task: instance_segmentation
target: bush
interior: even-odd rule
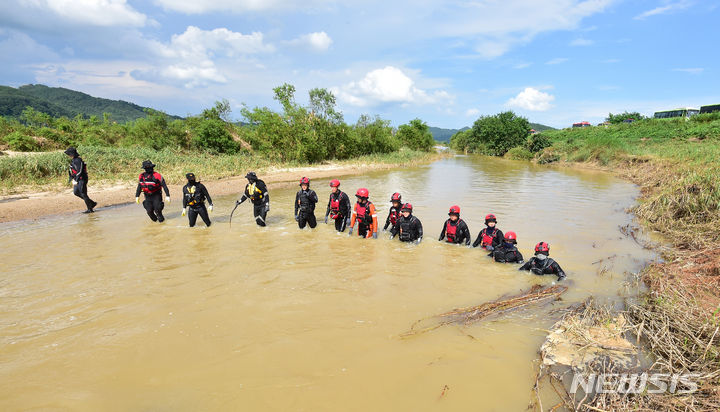
[[[508,111],[492,116],[484,116],[477,120],[474,124],[467,139],[467,147],[471,152],[473,147],[478,148],[482,147],[485,154],[497,156],[502,156],[513,147],[520,146],[524,144],[530,129],[527,119],[517,116],[512,111]]]
[[[402,144],[404,146],[414,150],[430,151],[434,144],[434,140],[427,124],[419,119],[415,119],[406,124],[402,125],[398,128],[397,137]]]
[[[552,146],[552,143],[549,138],[541,133],[536,133],[529,136],[526,141],[525,147],[529,152],[533,153],[537,153],[548,147]]]
[[[227,129],[226,123],[218,119],[206,119],[201,122],[195,131],[195,135],[193,138],[193,142],[196,147],[203,149],[207,149],[219,153],[236,153],[239,146],[233,139]]]
[[[36,140],[29,136],[25,135],[18,131],[16,131],[11,133],[4,138],[5,142],[7,143],[11,150],[23,152],[27,152],[38,151],[41,149],[39,145]]]
[[[537,164],[545,164],[557,162],[560,158],[559,154],[551,147],[548,147],[541,152],[537,157]]]
[[[509,150],[504,156],[508,158],[514,160],[531,160],[534,158],[534,154],[527,149],[523,147],[518,146]]]

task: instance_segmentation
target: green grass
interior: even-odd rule
[[[204,179],[215,179],[243,175],[249,170],[261,170],[271,167],[292,167],[307,166],[311,164],[298,162],[277,162],[261,156],[248,154],[231,155],[225,154],[210,154],[206,152],[172,150],[168,149],[158,150],[143,148],[126,148],[81,146],[77,149],[87,164],[91,182],[134,182],[142,171],[141,166],[142,161],[148,159],[154,162],[169,184],[183,183],[186,173],[191,171]],[[45,152],[11,157],[7,156],[0,156],[0,193],[7,194],[44,189],[51,189],[67,182],[68,157],[61,152]],[[334,162],[340,164],[410,164],[430,160],[435,154],[426,152],[404,149],[386,154],[375,154]]]

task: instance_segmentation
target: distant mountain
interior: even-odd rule
[[[463,131],[469,129],[469,127],[465,127],[461,129],[446,129],[434,127],[428,127],[435,140],[441,142],[448,142],[450,139],[450,137],[459,131]]]
[[[464,127],[461,129],[446,129],[434,127],[428,127],[433,136],[436,141],[444,142],[448,142],[452,136],[456,133],[460,131],[464,131],[470,129],[470,127]],[[535,130],[539,132],[549,130],[556,130],[549,126],[544,125],[536,123],[530,123],[530,127]]]
[[[94,97],[84,93],[64,88],[57,88],[38,84],[36,85],[24,85],[16,89],[5,86],[0,86],[0,116],[18,117],[27,106],[56,117],[64,116],[71,117],[81,114],[86,117],[95,116],[102,117],[104,113],[109,113],[112,120],[122,123],[146,117],[145,107],[119,100],[113,100]],[[181,118],[176,116],[169,116],[173,118]]]

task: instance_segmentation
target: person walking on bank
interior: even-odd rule
[[[295,219],[298,223],[299,228],[302,229],[307,225],[311,228],[315,228],[317,224],[314,212],[316,204],[319,200],[317,194],[309,188],[310,184],[309,178],[303,177],[300,181],[300,190],[297,192],[295,202]]]
[[[383,231],[387,230],[388,226],[394,227],[397,221],[400,216],[401,211],[400,210],[402,206],[402,201],[401,194],[396,192],[391,197],[391,202],[392,206],[391,206],[384,226]]]
[[[444,224],[440,236],[438,240],[441,241],[445,238],[448,243],[463,244],[463,242],[466,246],[470,246],[471,237],[469,229],[467,225],[460,217],[460,206],[454,205],[449,210],[449,217]]]
[[[485,222],[486,228],[482,229],[477,238],[473,244],[473,247],[481,246],[485,250],[492,251],[503,243],[504,235],[496,226],[497,224],[497,220],[494,214],[488,214],[485,218]]]
[[[73,186],[73,194],[81,199],[85,202],[87,210],[82,213],[93,213],[97,203],[90,199],[87,193],[87,189],[88,177],[86,164],[79,155],[77,151],[74,147],[69,147],[64,153],[70,157],[71,159],[69,167],[69,182],[72,182]]]
[[[423,235],[423,229],[420,220],[412,214],[413,208],[410,203],[406,203],[401,207],[400,212],[401,214],[396,223],[391,230],[391,234],[390,239],[392,239],[398,234],[400,242],[413,242],[418,245],[422,241]]]
[[[567,277],[565,273],[556,261],[549,257],[549,244],[545,242],[539,242],[535,248],[535,256],[518,269],[521,270],[528,270],[537,275],[553,274],[557,276],[557,280],[560,281]]]
[[[358,235],[367,238],[372,237],[373,239],[377,239],[377,229],[378,231],[377,215],[375,207],[369,200],[369,191],[365,188],[359,188],[356,193],[357,202],[352,212],[349,233],[349,235],[352,235],[356,221],[358,224]]]
[[[330,181],[331,192],[325,216],[324,224],[328,224],[328,217],[332,218],[335,222],[335,227],[338,232],[343,232],[348,224],[349,226],[351,215],[351,207],[350,200],[347,194],[343,192],[339,189],[340,181],[336,179]]]
[[[189,222],[189,226],[194,227],[196,223],[197,217],[199,215],[208,228],[211,224],[209,217],[208,211],[212,212],[213,208],[212,200],[205,186],[201,183],[196,181],[196,176],[192,173],[187,173],[186,176],[188,182],[183,188],[183,205],[182,216],[188,215]],[[205,199],[209,204],[208,208],[205,205]]]
[[[165,201],[170,203],[170,197],[169,190],[164,179],[159,173],[154,171],[155,165],[149,160],[142,162],[142,166],[145,171],[139,175],[139,182],[136,191],[136,203],[140,204],[140,193],[143,192],[145,197],[143,205],[148,215],[152,221],[163,222],[165,219],[162,213],[164,206],[162,195],[162,189],[165,193]]]
[[[243,195],[240,200],[236,201],[236,207],[249,199],[253,205],[253,211],[257,226],[266,227],[266,216],[270,209],[269,200],[269,196],[266,184],[258,178],[255,172],[251,171],[245,175],[248,181]]]

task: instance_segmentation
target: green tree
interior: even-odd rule
[[[525,143],[530,129],[528,119],[518,116],[513,111],[507,111],[491,116],[484,116],[478,119],[473,125],[469,139],[469,146],[482,147],[485,154],[497,156],[502,156],[510,149],[517,146],[521,146]]]
[[[412,149],[419,150],[430,151],[434,144],[434,140],[427,124],[421,120],[416,118],[407,124],[399,126],[397,136],[401,143],[405,146]]]
[[[625,111],[624,113],[618,114],[609,113],[608,118],[607,116],[606,121],[614,124],[618,124],[622,123],[626,120],[632,119],[636,121],[645,119],[646,117],[641,114],[637,112],[629,112]]]
[[[199,125],[196,130],[193,142],[198,148],[205,149],[220,153],[235,153],[238,149],[238,145],[233,139],[228,130],[227,125],[224,121],[217,119],[204,119]]]

